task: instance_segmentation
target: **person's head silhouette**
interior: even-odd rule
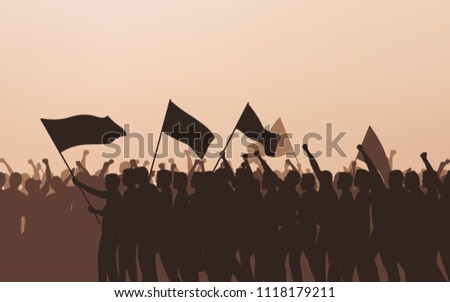
[[[314,190],[316,182],[314,175],[311,173],[305,173],[302,178],[301,181],[300,185],[302,190],[305,191],[305,192]]]
[[[437,174],[435,171],[430,170],[426,170],[423,172],[422,183],[423,187],[430,189],[434,188],[436,186]]]
[[[320,181],[321,181],[320,185],[323,186],[328,186],[332,185],[333,180],[333,176],[331,172],[327,170],[323,170],[322,172],[321,170]]]
[[[286,176],[284,180],[284,184],[288,186],[290,188],[294,188],[300,183],[301,177],[299,172],[298,171],[290,170]]]
[[[411,172],[406,173],[405,178],[405,187],[408,191],[420,188],[420,181],[419,176],[415,171],[411,171]]]
[[[133,178],[135,179],[135,183],[140,184],[138,185],[143,185],[147,183],[148,183],[148,177],[149,173],[147,169],[144,167],[139,167],[133,170]]]
[[[187,177],[186,173],[180,172],[176,172],[174,175],[173,185],[175,189],[179,190],[182,189],[186,189],[188,181],[188,177]]]
[[[389,187],[392,189],[401,189],[403,186],[404,181],[404,177],[403,173],[399,170],[394,170],[389,173]]]
[[[51,178],[50,182],[50,186],[56,193],[62,191],[64,187],[64,185],[61,178],[56,176],[52,178]]]
[[[168,188],[170,187],[172,180],[172,173],[168,170],[159,170],[157,173],[157,180],[156,178],[157,185],[158,187],[163,189]]]
[[[122,179],[122,184],[127,187],[129,188],[133,186],[136,182],[134,175],[134,170],[129,168],[130,169],[127,169],[123,170]]]
[[[337,185],[338,189],[342,190],[343,191],[347,191],[351,189],[353,182],[353,178],[351,174],[346,172],[342,172],[338,174],[338,178]]]
[[[105,178],[105,188],[109,191],[114,191],[118,189],[120,184],[120,177],[116,174],[107,174]]]
[[[11,188],[17,190],[20,185],[21,185],[22,181],[22,175],[18,173],[15,172],[11,174],[9,179],[10,187]]]
[[[40,182],[40,181],[30,178],[25,181],[25,186],[24,184],[25,189],[28,193],[30,195],[35,193],[39,190]]]
[[[371,180],[370,173],[366,170],[362,169],[358,169],[356,172],[354,180],[354,184],[356,188],[357,187],[361,190],[369,190],[371,187]]]

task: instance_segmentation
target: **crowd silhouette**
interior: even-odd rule
[[[114,161],[107,161],[96,173],[90,173],[85,162],[89,152],[85,151],[73,171],[64,171],[56,177],[47,158],[36,164],[30,159],[31,175],[14,171],[3,158],[0,162],[7,172],[0,175],[0,281],[93,281],[97,275],[97,281],[304,281],[447,281],[450,276],[450,174],[445,171],[448,160],[441,163],[437,171],[430,165],[426,153],[419,155],[426,167],[419,173],[411,170],[403,171],[391,169],[396,151],[391,151],[389,160],[391,167],[388,179],[384,179],[362,145],[356,147],[365,160],[358,167],[356,160],[335,175],[322,169],[305,144],[304,150],[310,165],[304,173],[301,165],[286,159],[284,171],[274,171],[258,152],[242,155],[242,163],[235,171],[222,152],[220,169],[206,172],[204,160],[193,160],[186,151],[188,173],[179,171],[174,160],[159,164],[158,170],[149,174],[147,161],[140,165],[138,159],[119,164],[120,174],[107,173]],[[92,206],[87,206],[77,186],[86,192]],[[100,228],[92,213],[98,215],[102,222]]]

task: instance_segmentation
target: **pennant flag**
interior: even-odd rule
[[[186,144],[197,154],[199,158],[203,158],[205,155],[208,148],[214,137],[213,133],[203,124],[177,106],[169,99],[169,103],[164,121],[162,131],[173,138]]]
[[[237,124],[236,129],[240,130],[245,135],[249,138],[260,143],[263,147],[264,153],[269,156],[274,157],[276,154],[277,145],[280,138],[278,134],[271,132],[264,128],[261,122],[256,114],[249,104],[247,104]]]
[[[90,144],[109,144],[119,137],[127,135],[125,131],[107,116],[103,118],[90,115],[78,115],[63,119],[41,119],[43,124],[59,152],[62,152],[74,146]]]
[[[276,150],[275,157],[280,157],[288,155],[295,156],[294,150],[281,118],[278,118],[272,126],[270,131],[279,135],[280,137]],[[260,143],[255,143],[247,146],[248,150],[250,154],[259,149],[261,154],[263,157],[265,154],[263,147]]]
[[[387,157],[381,142],[372,128],[369,126],[363,141],[362,145],[367,154],[372,160],[376,168],[377,168],[386,183],[388,180],[389,175],[391,168],[390,170],[389,160]],[[364,161],[363,155],[359,152],[357,156],[358,160]]]

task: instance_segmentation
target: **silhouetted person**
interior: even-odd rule
[[[176,257],[174,249],[174,235],[173,199],[171,187],[172,179],[172,175],[170,171],[162,169],[157,172],[157,178],[156,180],[157,186],[160,190],[160,197],[157,211],[159,216],[158,235],[157,245],[164,268],[170,281],[179,281],[178,272],[175,261]]]
[[[353,278],[355,263],[355,216],[355,207],[351,188],[353,184],[353,178],[351,174],[344,172],[338,174],[337,188],[342,192],[338,200],[337,212],[335,214],[337,222],[335,226],[337,230],[337,236],[332,239],[332,248],[336,250],[339,270],[339,274],[342,280],[346,282],[351,282]]]
[[[336,217],[334,215],[336,209],[338,197],[333,187],[333,177],[330,171],[321,170],[316,160],[309,150],[306,144],[302,147],[307,154],[314,172],[320,183],[319,193],[320,199],[318,206],[318,224],[320,227],[317,243],[317,277],[316,281],[325,281],[325,269],[326,257],[328,253],[329,265],[329,269],[327,281],[340,281],[337,260],[337,256],[334,250],[330,250],[330,246],[332,242],[333,237],[336,236],[334,226]]]
[[[373,248],[370,246],[373,244],[370,239],[371,235],[371,218],[370,214],[373,201],[370,191],[371,187],[371,175],[367,170],[357,169],[354,180],[354,184],[358,191],[355,198],[355,239],[354,243],[355,247],[355,254],[356,268],[360,282],[374,282],[379,281],[379,277],[374,257]]]
[[[120,177],[115,174],[108,174],[105,178],[105,185],[106,191],[97,190],[79,182],[77,178],[73,178],[73,183],[85,190],[89,193],[105,200],[106,204],[102,211],[89,206],[89,212],[103,216],[102,225],[102,234],[99,245],[98,256],[98,281],[118,281],[116,254],[118,246],[119,240],[120,225],[119,212],[122,201],[122,196],[118,190],[120,183]]]
[[[300,205],[298,221],[299,227],[300,255],[304,253],[309,263],[311,269],[314,275],[316,282],[320,276],[318,276],[317,265],[316,243],[317,233],[317,216],[320,199],[319,193],[315,190],[316,184],[316,180],[313,174],[309,173],[304,173],[302,177],[300,185],[303,192]]]
[[[136,228],[138,231],[138,256],[139,264],[142,275],[142,281],[148,282],[151,281],[153,282],[158,281],[156,266],[156,258],[155,258],[158,248],[158,242],[160,234],[158,231],[164,227],[163,219],[165,218],[160,215],[159,207],[161,203],[159,193],[155,185],[148,183],[149,175],[148,170],[144,167],[138,167],[134,171],[138,187],[137,192],[136,208],[132,213],[132,214],[137,222]]]
[[[424,152],[421,157],[427,168],[427,170],[423,172],[422,184],[426,191],[423,202],[419,205],[419,209],[421,218],[421,227],[422,227],[418,236],[419,246],[419,252],[421,256],[420,279],[419,281],[432,281],[437,282],[445,280],[437,265],[437,255],[439,247],[439,231],[438,204],[439,196],[437,188],[438,180],[437,174],[432,167],[427,158],[427,154]]]
[[[187,185],[188,179],[186,174],[182,172],[175,172],[174,177],[173,186],[176,191],[176,194],[174,202],[174,227],[175,235],[174,233],[175,244],[174,249],[176,253],[176,261],[182,281],[194,282],[199,281],[198,268],[193,260],[196,257],[195,252],[195,247],[192,246],[193,238],[198,235],[194,233],[193,221],[193,217],[190,205],[190,202],[187,190]]]
[[[137,281],[137,272],[136,257],[139,229],[139,225],[137,217],[139,209],[137,204],[138,202],[137,187],[136,189],[137,182],[134,171],[133,169],[123,169],[122,184],[126,187],[120,208],[121,213],[120,222],[120,229],[121,231],[119,245],[119,281],[126,281],[126,274],[128,274],[130,281],[135,282]]]

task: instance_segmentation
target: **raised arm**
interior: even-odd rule
[[[91,174],[89,172],[82,163],[81,161],[77,161],[76,164],[76,165],[80,171],[81,172],[83,172],[89,175]]]
[[[71,172],[68,177],[66,177],[63,181],[64,186],[67,186],[68,182],[72,179],[72,174],[73,176],[75,172],[75,168],[73,168],[72,167]]]
[[[442,176],[442,174],[446,165],[448,165],[450,162],[450,160],[448,159],[440,163],[437,173],[438,178],[440,179]]]
[[[112,159],[104,163],[101,171],[100,172],[99,176],[97,176],[101,179],[104,179],[104,177],[108,171],[111,164],[112,165],[114,163],[114,159],[113,161]]]
[[[187,171],[191,171],[193,166],[193,162],[192,158],[189,153],[189,150],[186,150],[184,153],[186,157],[187,161]]]
[[[197,159],[191,167],[191,169],[189,171],[188,175],[188,179],[192,179],[192,177],[194,174],[197,168],[197,166],[201,164],[201,161]]]
[[[309,145],[305,144],[303,146],[304,151],[306,152],[310,162],[312,168],[314,172],[314,173],[319,181],[320,183],[321,181],[321,172],[322,172],[317,161],[309,150],[308,146]]]
[[[6,161],[4,158],[0,158],[0,163],[3,163],[5,166],[10,176],[13,172],[14,173],[13,169],[11,167]]]
[[[81,161],[80,161],[82,166],[85,167],[86,167],[86,159],[88,154],[89,156],[89,150],[84,150],[83,152]]]
[[[291,159],[286,159],[285,163],[294,171],[299,172],[297,168],[290,160]]]
[[[43,198],[44,197],[47,196],[50,186],[51,172],[48,159],[44,158],[42,161],[46,168],[45,171],[45,181],[39,192]]]
[[[397,153],[396,150],[391,150],[390,152],[389,161],[390,169],[393,170],[393,161],[394,157]]]
[[[423,161],[425,165],[427,170],[431,171],[435,171],[429,161],[427,157],[427,152],[423,152],[420,156]]]
[[[28,163],[32,168],[33,169],[33,173],[32,178],[36,180],[40,180],[40,167],[37,167],[31,158],[30,160],[29,158]]]
[[[282,183],[282,181],[278,176],[271,168],[267,163],[261,156],[260,152],[258,151],[257,150],[254,154],[255,157],[257,157],[262,166],[264,170],[264,173],[269,173],[273,175],[274,176],[277,183],[278,184]]]
[[[233,180],[235,176],[233,171],[230,165],[225,156],[225,154],[222,150],[222,152],[220,152],[220,157],[222,160],[224,167],[224,168],[227,172],[228,176],[230,180]]]
[[[89,193],[100,198],[106,199],[107,197],[107,191],[101,191],[86,185],[82,183],[75,177],[73,177],[72,180],[74,184],[80,187]]]

